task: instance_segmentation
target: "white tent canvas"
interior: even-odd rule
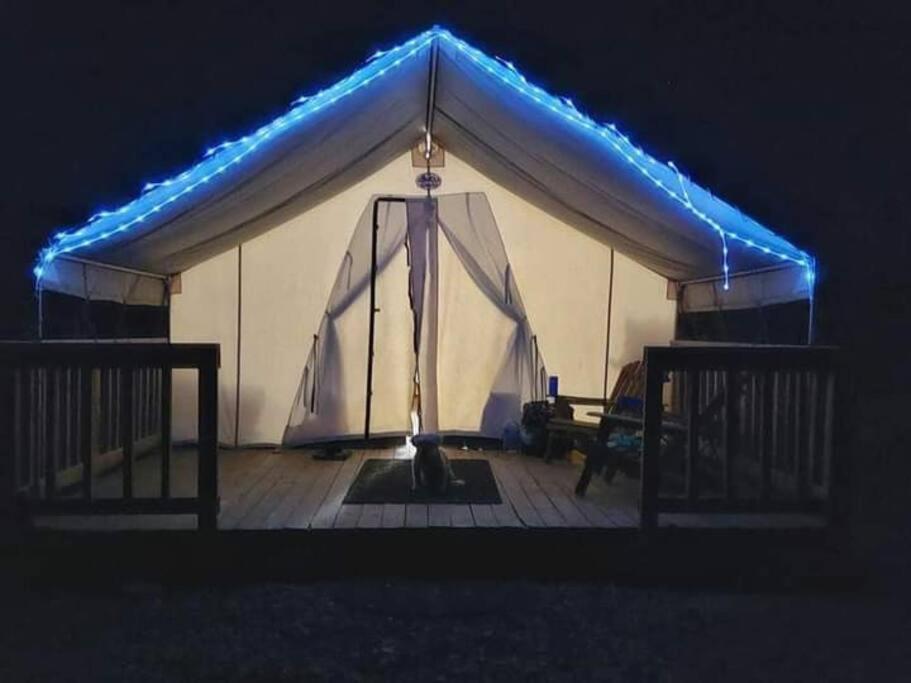
[[[533,86],[509,64],[488,57],[446,31],[435,28],[375,58],[349,78],[292,106],[288,113],[248,135],[214,149],[198,165],[169,180],[153,184],[134,202],[57,236],[39,258],[35,273],[42,289],[129,304],[169,305],[171,340],[220,342],[220,441],[230,445],[296,443],[363,434],[370,309],[366,288],[330,315],[336,355],[313,360],[346,261],[376,196],[421,200],[411,149],[430,138],[445,150],[444,165],[432,169],[442,182],[433,192],[435,249],[433,308],[425,312],[416,345],[412,257],[405,248],[392,249],[376,277],[375,356],[371,433],[409,432],[414,373],[435,389],[434,427],[444,431],[493,436],[538,389],[532,376],[545,368],[569,394],[602,395],[624,363],[641,357],[641,346],[671,341],[677,312],[743,308],[811,298],[815,265],[808,254],[698,186],[672,165],[657,162],[612,127],[598,125],[570,104]],[[478,244],[461,254],[451,232],[463,234],[471,222],[453,208],[467,197],[486,209],[484,235],[501,241],[502,255],[491,268],[470,268],[468,257],[487,251]],[[520,328],[540,356],[487,424],[500,370]],[[195,391],[191,377],[177,375],[174,382],[174,438],[194,439]],[[331,421],[314,420],[306,400],[307,368],[332,359],[343,365],[323,367],[322,402],[336,405]],[[410,235],[406,209],[389,209],[389,235]]]

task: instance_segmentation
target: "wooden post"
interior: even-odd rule
[[[133,463],[134,429],[133,391],[135,370],[129,367],[120,369],[120,415],[122,451],[123,499],[130,499],[133,495]]]
[[[83,499],[92,500],[93,496],[93,424],[94,420],[93,399],[93,377],[94,373],[92,367],[82,367],[80,374],[80,399],[79,403],[80,419],[80,455],[83,467],[82,474],[82,483]]]
[[[172,390],[172,369],[164,365],[161,369],[160,396],[160,425],[161,465],[161,497],[166,499],[170,497],[171,440],[171,412]]]
[[[640,527],[643,532],[648,533],[656,530],[658,522],[658,500],[660,480],[660,451],[662,411],[663,368],[656,362],[650,362],[648,348],[645,353],[646,379],[641,470]]]
[[[200,366],[198,374],[198,493],[200,508],[198,518],[198,529],[208,531],[217,530],[218,502],[218,459],[217,426],[218,406],[217,359],[213,356]]]

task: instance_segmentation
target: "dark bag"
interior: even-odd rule
[[[549,419],[557,416],[572,419],[573,411],[571,406],[559,403],[550,403],[546,401],[533,401],[524,404],[520,432],[523,454],[541,457],[545,455],[548,443],[548,436],[546,425]],[[555,454],[559,456],[572,447],[572,440],[555,436]]]

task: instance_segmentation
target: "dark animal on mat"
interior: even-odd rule
[[[450,486],[462,483],[454,478],[449,459],[439,447],[442,440],[438,434],[417,434],[411,440],[416,449],[412,464],[412,486],[414,491],[423,490],[433,495],[444,495]]]

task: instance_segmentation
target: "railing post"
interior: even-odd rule
[[[217,418],[218,412],[217,353],[211,353],[199,367],[198,375],[198,493],[200,508],[198,518],[198,526],[200,530],[213,531],[217,529],[218,503],[218,485]]]
[[[662,411],[663,368],[654,357],[650,358],[649,348],[645,350],[646,378],[641,471],[640,518],[640,527],[643,532],[651,532],[658,526],[658,499],[660,480],[660,451]]]

